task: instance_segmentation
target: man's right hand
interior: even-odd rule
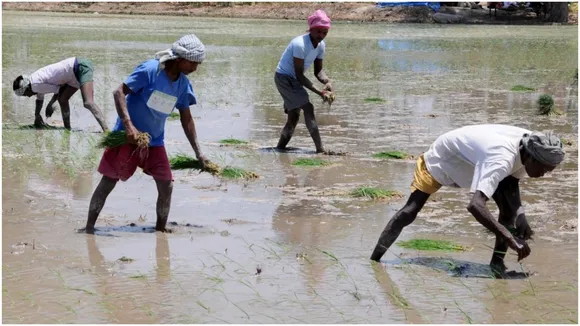
[[[126,133],[126,138],[128,143],[131,144],[135,144],[137,143],[136,138],[139,132],[138,131],[130,121],[125,125]]]
[[[508,241],[508,243],[509,247],[518,253],[518,262],[530,255],[531,251],[531,250],[526,241],[516,238],[512,236]]]

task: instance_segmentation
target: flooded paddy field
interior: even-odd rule
[[[3,12],[2,249],[3,323],[575,323],[578,319],[578,144],[578,97],[573,75],[577,72],[578,34],[576,26],[450,26],[335,23],[328,36],[325,67],[336,91],[337,101],[329,108],[311,95],[325,148],[349,153],[345,156],[318,156],[302,120],[290,144],[300,150],[282,153],[266,149],[276,145],[285,117],[273,77],[279,57],[290,40],[306,30],[306,24],[288,21]],[[153,233],[157,193],[154,181],[139,171],[127,182],[116,185],[98,219],[96,236],[75,232],[85,226],[90,197],[100,178],[96,170],[102,151],[95,146],[103,134],[77,93],[71,100],[71,131],[19,128],[34,121],[34,98],[16,97],[11,90],[13,78],[70,56],[88,56],[95,65],[95,99],[111,128],[117,117],[111,92],[130,74],[133,68],[187,33],[195,33],[206,44],[206,61],[190,76],[199,104],[191,108],[204,154],[219,165],[233,165],[259,174],[258,180],[232,181],[191,170],[176,170],[168,234]],[[546,178],[522,181],[522,197],[529,220],[536,233],[531,255],[518,265],[512,251],[505,260],[510,270],[531,272],[531,278],[493,280],[487,267],[495,239],[465,210],[469,200],[468,190],[442,189],[427,204],[414,223],[403,231],[398,241],[422,238],[453,241],[472,250],[457,252],[418,251],[394,245],[378,265],[368,260],[383,227],[406,200],[414,168],[414,159],[373,159],[373,153],[395,150],[419,156],[441,133],[471,123],[507,123],[535,130],[552,129],[570,142],[564,163]],[[193,153],[178,120],[166,122],[166,148],[170,154]],[[352,197],[349,192],[364,185],[400,192],[403,198],[375,201]],[[538,96],[548,92],[564,115],[547,117],[536,115]],[[325,166],[294,165],[296,159],[316,157],[329,161]],[[224,145],[219,142],[230,137],[249,142],[242,145]],[[59,110],[47,123],[62,127]],[[517,84],[536,89],[528,92],[510,91]]]

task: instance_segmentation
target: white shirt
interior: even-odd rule
[[[75,88],[80,88],[79,83],[74,73],[74,69],[75,57],[71,57],[56,63],[41,68],[34,72],[30,75],[31,81],[31,87],[32,91],[38,94],[36,99],[43,99],[45,94],[54,93],[58,93],[61,86],[67,84]]]
[[[443,185],[470,189],[471,194],[481,190],[490,200],[501,180],[510,175],[516,178],[521,179],[527,175],[519,154],[519,145],[524,133],[531,133],[531,131],[513,126],[488,124],[490,125],[478,125],[466,126],[446,133],[437,138],[430,148],[424,155],[426,167],[436,181]]]
[[[304,60],[304,71],[306,71],[312,64],[316,58],[323,59],[325,52],[325,44],[322,40],[315,49],[310,38],[310,34],[308,33],[297,37],[292,40],[283,53],[277,67],[276,72],[296,78],[294,66],[294,57]]]

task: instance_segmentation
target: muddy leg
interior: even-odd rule
[[[381,234],[377,244],[371,256],[371,260],[379,262],[381,258],[395,241],[401,233],[402,229],[412,223],[426,202],[430,195],[416,189],[410,196],[405,206],[398,211],[391,219]]]
[[[505,265],[504,260],[509,246],[503,237],[496,237],[495,244],[490,263],[490,266],[493,276],[497,278],[504,278],[507,268]],[[492,197],[496,203],[499,209],[499,213],[498,222],[506,227],[513,227],[515,220],[515,212],[511,213],[510,204],[503,195],[503,193],[505,186],[501,181],[496,191]]]
[[[156,231],[166,231],[166,226],[170,209],[172,192],[173,186],[173,181],[163,180],[155,180],[157,187],[158,191],[157,210],[157,214]]]
[[[304,108],[305,123],[310,134],[314,142],[316,149],[316,153],[323,153],[324,150],[319,132],[318,126],[315,118],[313,105],[309,102]]]
[[[285,149],[292,136],[296,126],[299,120],[300,114],[300,110],[293,110],[288,112],[287,117],[287,121],[283,129],[282,129],[280,138],[277,147],[279,149]]]
[[[99,184],[95,190],[92,196],[89,209],[87,222],[86,226],[85,231],[90,234],[94,234],[94,227],[100,213],[105,203],[106,199],[113,189],[118,181],[118,179],[112,179],[108,177],[103,176]]]
[[[78,89],[67,85],[65,85],[60,88],[59,93],[58,101],[61,109],[61,113],[65,129],[71,130],[70,119],[70,111],[69,100],[74,94]]]

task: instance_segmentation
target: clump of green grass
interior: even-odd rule
[[[410,158],[409,154],[406,153],[401,151],[387,151],[383,152],[379,152],[372,155],[374,158],[387,159],[391,158],[398,159],[405,159]]]
[[[320,159],[316,158],[300,158],[295,160],[292,164],[296,166],[327,166],[331,164],[331,163],[325,160]]]
[[[554,106],[554,101],[551,95],[545,94],[544,94],[539,97],[538,102],[539,107],[538,112],[539,114],[544,115],[560,115],[561,113]]]
[[[168,119],[173,120],[180,119],[180,114],[177,112],[171,112],[168,117]]]
[[[364,101],[368,103],[381,103],[385,102],[385,100],[379,97],[369,97],[364,99]]]
[[[248,142],[246,141],[233,138],[229,138],[227,139],[223,139],[219,141],[219,143],[229,145],[239,145],[248,144]]]
[[[440,240],[420,239],[413,239],[408,241],[402,241],[398,242],[398,246],[405,248],[426,251],[467,251],[469,248],[459,245],[455,244],[449,241]]]
[[[221,176],[228,179],[256,179],[260,177],[256,174],[256,173],[233,167],[226,167],[221,171]]]
[[[111,132],[107,132],[99,142],[97,147],[103,148],[107,148],[105,147],[112,148],[117,147],[123,145],[127,143],[126,135],[126,131],[113,131]],[[141,148],[148,148],[150,142],[150,138],[151,138],[149,134],[145,132],[139,132],[136,138],[137,142],[137,146]]]
[[[536,89],[534,88],[522,85],[516,85],[511,88],[511,91],[517,91],[522,92],[535,91]]]
[[[396,191],[387,190],[374,187],[368,187],[359,187],[354,190],[350,193],[352,197],[363,198],[367,198],[375,200],[388,199],[400,196],[400,193]]]

